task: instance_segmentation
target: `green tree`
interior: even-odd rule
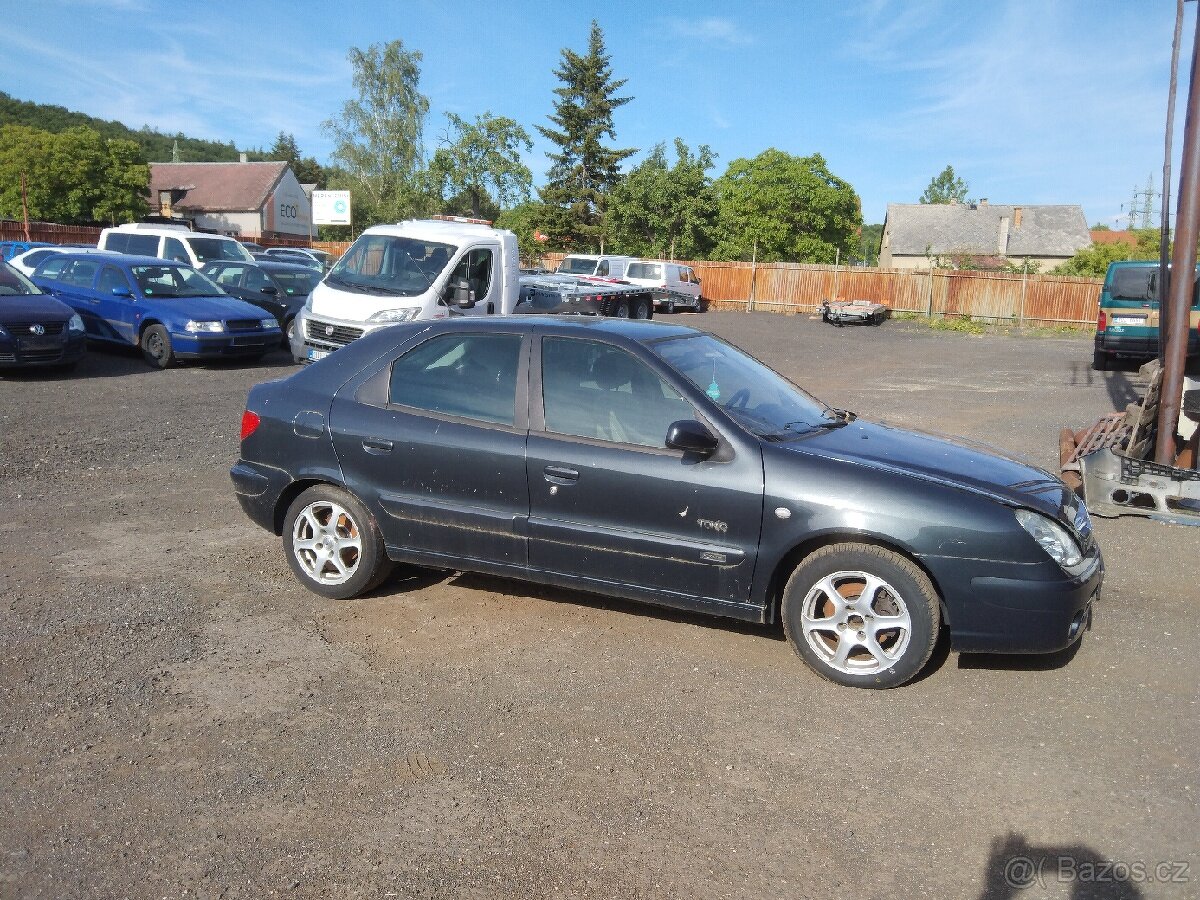
[[[1133,234],[1136,244],[1120,241],[1115,243],[1093,244],[1079,251],[1070,259],[1051,270],[1051,274],[1099,278],[1105,275],[1109,263],[1122,260],[1157,260],[1159,256],[1159,229],[1134,229]]]
[[[546,249],[545,242],[538,241],[535,236],[542,228],[547,215],[542,204],[536,201],[530,201],[501,212],[495,221],[497,227],[513,231],[517,237],[521,255],[526,260],[533,261],[539,258]]]
[[[419,172],[423,161],[423,133],[430,100],[419,91],[421,53],[406,51],[400,39],[370,46],[366,51],[353,47],[347,55],[354,71],[353,82],[357,97],[346,102],[339,118],[326,121],[323,126],[334,140],[333,160],[342,167],[353,197],[355,217],[361,224],[400,220],[413,214],[421,205]]]
[[[753,159],[735,159],[714,186],[718,199],[720,237],[715,254],[718,259],[749,260],[754,253],[761,261],[785,261],[833,264],[839,255],[848,259],[857,243],[861,217],[858,197],[848,183],[830,173],[822,156],[796,157],[771,147]]]
[[[678,137],[675,141],[676,162],[669,169],[664,144],[656,145],[649,155],[614,187],[609,197],[607,230],[616,245],[624,251],[635,255],[689,259],[703,258],[710,250],[717,213],[717,204],[709,171],[714,165],[715,155],[707,145],[701,145],[695,154]]]
[[[956,202],[960,203],[966,200],[968,185],[964,180],[956,176],[952,166],[948,165],[941,173],[932,179],[922,195],[919,202],[923,204],[946,204]]]
[[[319,186],[324,183],[324,171],[315,158],[302,156],[293,134],[280,131],[272,147],[263,155],[269,161],[287,161],[297,180],[302,184],[315,184]]]
[[[553,91],[557,96],[553,114],[548,117],[554,128],[537,126],[539,132],[559,149],[546,153],[551,162],[547,184],[539,191],[548,215],[544,225],[553,248],[579,250],[595,246],[604,240],[603,222],[606,196],[620,178],[620,163],[636,152],[635,148],[615,149],[604,144],[605,139],[615,140],[613,112],[634,98],[615,96],[627,81],[613,79],[600,25],[592,21],[587,55],[580,55],[567,48],[562,49],[562,61],[555,73],[562,84]]]
[[[528,153],[532,150],[532,143],[527,132],[515,120],[486,112],[469,122],[453,113],[447,113],[449,128],[429,165],[429,176],[438,195],[444,198],[461,196],[465,200],[470,216],[482,217],[493,200],[502,209],[530,200],[533,175],[521,160],[521,152]]]
[[[866,266],[877,266],[883,231],[883,223],[863,225],[860,231],[855,252],[853,256],[854,260]]]
[[[56,134],[25,126],[5,125],[0,128],[0,215],[17,219],[22,213],[21,180],[25,179],[29,216],[35,219],[66,224],[123,221],[144,212],[149,174],[136,144],[120,140],[106,140],[97,132],[87,127],[72,127]]]

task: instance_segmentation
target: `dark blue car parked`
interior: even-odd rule
[[[151,257],[121,255],[108,257],[95,254],[59,254],[42,262],[34,274],[34,284],[52,292],[81,315],[89,339],[140,348],[149,365],[165,369],[180,360],[237,357],[256,358],[279,346],[282,334],[277,320],[258,307],[226,295],[217,285],[188,265]]]
[[[7,263],[0,262],[0,368],[37,367],[55,367],[68,368],[74,366],[85,353],[84,327],[81,317],[68,306],[42,291]]]

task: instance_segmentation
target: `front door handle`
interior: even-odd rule
[[[564,485],[575,483],[579,477],[579,471],[559,466],[546,466],[544,470],[545,480],[553,484]]]
[[[370,454],[379,455],[390,453],[394,446],[391,440],[375,438],[368,438],[363,440],[362,445],[365,451]]]

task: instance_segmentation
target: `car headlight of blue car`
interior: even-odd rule
[[[185,326],[185,330],[191,333],[217,333],[222,332],[226,329],[224,323],[220,321],[203,321],[189,320]]]

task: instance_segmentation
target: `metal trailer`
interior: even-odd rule
[[[527,275],[520,278],[520,296],[513,314],[575,314],[637,319],[653,318],[655,298],[663,294],[670,294],[679,303],[692,299],[672,291],[635,285],[623,282],[564,275]]]

